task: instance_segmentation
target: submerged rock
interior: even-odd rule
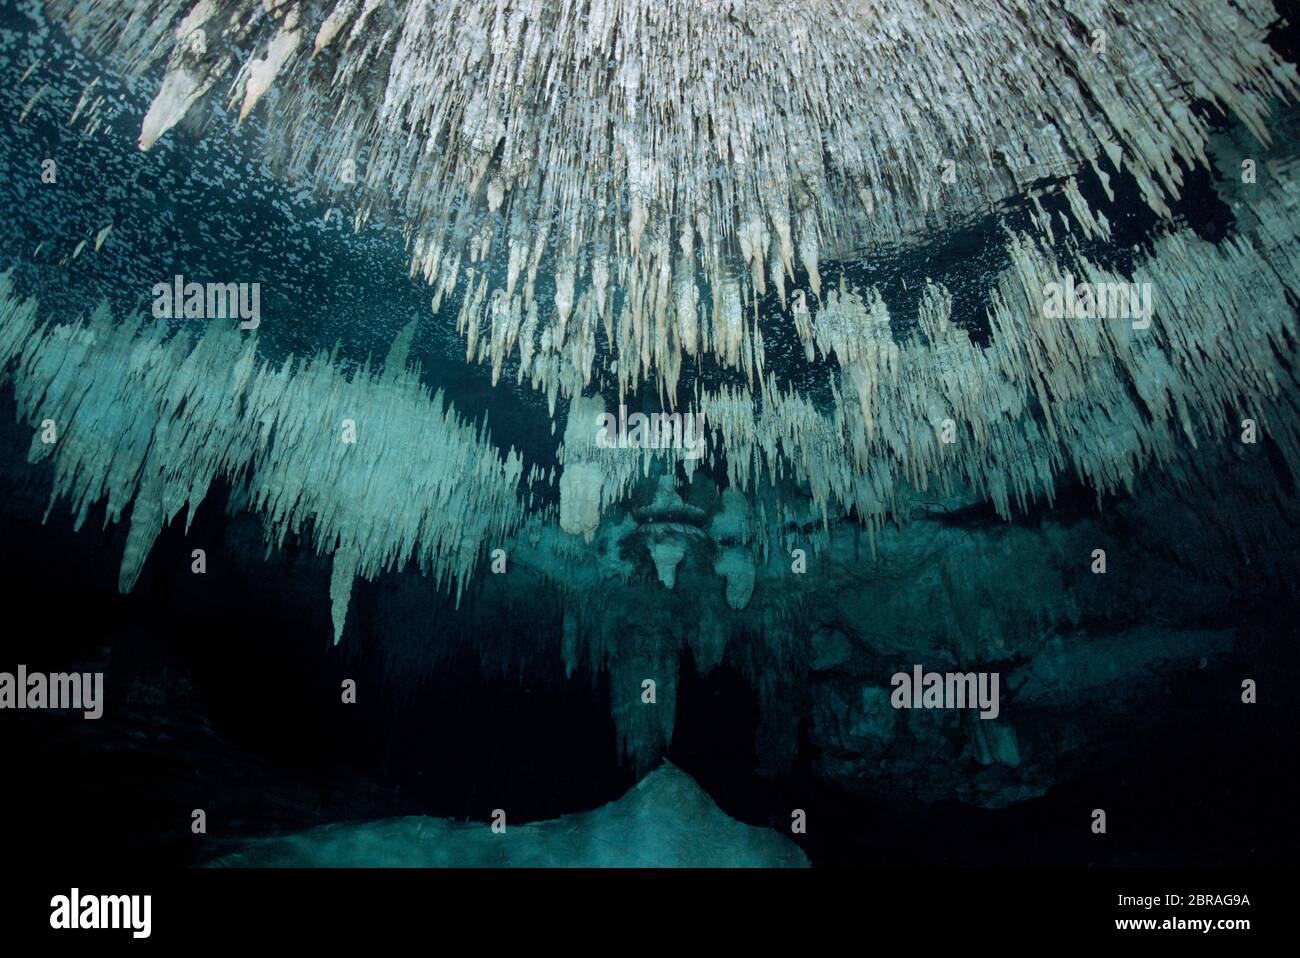
[[[516,825],[507,823],[505,832],[496,833],[489,825],[418,816],[326,826],[291,835],[255,841],[242,850],[210,863],[221,867],[807,867],[807,857],[793,841],[775,831],[746,825],[725,814],[688,774],[666,762],[620,798],[600,808],[554,820]]]

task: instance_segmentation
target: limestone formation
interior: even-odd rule
[[[1055,183],[1085,236],[1108,236],[1109,224],[1084,201],[1078,178],[1093,178],[1112,196],[1112,177],[1131,177],[1144,203],[1164,217],[1182,190],[1185,169],[1206,166],[1211,121],[1199,103],[1237,119],[1266,144],[1271,103],[1300,91],[1295,71],[1262,42],[1274,16],[1269,0],[1152,2],[967,0],[919,6],[907,0],[839,4],[814,0],[502,0],[490,3],[456,0],[46,0],[52,15],[91,48],[157,80],[157,94],[141,121],[140,148],[148,149],[190,115],[225,104],[238,120],[265,126],[264,148],[286,175],[353,209],[357,225],[378,214],[395,220],[408,236],[412,271],[431,285],[435,312],[462,290],[456,321],[471,361],[490,362],[496,379],[507,357],[518,358],[519,374],[552,397],[579,393],[602,368],[627,392],[649,379],[673,401],[684,362],[711,362],[761,384],[765,359],[756,298],[773,289],[806,346],[808,314],[833,305],[822,270],[827,261],[917,242]],[[880,358],[856,352],[850,329],[826,328],[819,349],[838,345],[867,365]],[[868,365],[858,366],[859,393],[867,404],[876,386]],[[865,302],[872,324],[882,315],[875,299]]]
[[[688,652],[701,673],[728,662],[754,682],[765,735],[790,755],[792,685],[814,672],[831,684],[892,654],[1043,656],[1046,631],[1078,629],[1080,615],[1048,535],[1008,538],[1043,562],[1001,564],[1008,577],[1043,577],[1033,598],[992,577],[969,581],[949,557],[965,555],[943,517],[983,508],[1009,521],[1070,491],[1106,504],[1146,490],[1228,496],[1215,468],[1241,454],[1243,422],[1267,436],[1268,467],[1299,477],[1300,169],[1294,156],[1264,155],[1275,105],[1300,93],[1296,72],[1265,41],[1276,15],[1269,0],[961,0],[787,0],[45,0],[52,19],[109,71],[141,74],[154,93],[138,113],[140,150],[227,123],[286,180],[362,225],[375,216],[404,236],[410,276],[427,285],[432,317],[500,398],[528,388],[545,397],[550,429],[538,462],[498,448],[407,363],[416,328],[405,329],[384,364],[350,368],[331,352],[268,363],[255,339],[226,323],[193,336],[100,308],[84,319],[52,315],[17,293],[21,271],[0,276],[0,368],[53,478],[51,505],[129,523],[118,584],[135,586],[162,530],[225,484],[231,508],[261,516],[270,549],[299,541],[331,559],[328,600],[338,642],[357,581],[412,564],[460,599],[488,549],[507,549],[511,574],[535,579],[556,602],[553,635],[567,671],[606,672],[620,750],[647,769],[672,739],[678,667]],[[1034,742],[1009,719],[974,732],[895,717],[870,682],[820,701],[813,730],[858,746],[843,775],[906,779],[920,773],[892,748],[901,732],[958,746],[981,770],[969,793],[990,804],[1034,794]],[[1280,483],[1231,489],[1235,511],[1198,535],[1246,558],[1287,538]],[[703,446],[602,442],[602,418],[621,408],[704,416]],[[890,288],[896,259],[922,260],[957,232],[992,235],[996,266],[901,276],[906,304]],[[78,266],[115,253],[129,231],[98,210],[63,247]],[[1192,176],[1230,208],[1220,239],[1197,233],[1179,205]],[[62,114],[86,136],[107,120],[97,79]],[[1261,153],[1260,182],[1239,190],[1233,167],[1247,140]],[[38,75],[22,91],[21,124],[54,96]],[[935,612],[924,636],[907,631],[919,602]],[[1174,633],[1146,642],[1155,663]],[[611,588],[640,602],[608,602]]]
[[[83,321],[39,323],[35,301],[17,299],[9,273],[0,274],[0,368],[12,377],[21,415],[35,427],[29,458],[51,461],[55,475],[50,505],[65,499],[81,525],[94,505],[106,504],[106,521],[131,523],[119,578],[122,591],[132,590],[161,527],[185,511],[187,524],[218,479],[235,487],[235,506],[263,515],[270,545],[281,546],[290,535],[335,558],[331,589],[336,643],[341,636],[353,580],[414,562],[437,583],[461,593],[488,542],[502,542],[521,522],[525,508],[518,495],[523,461],[514,451],[501,456],[483,430],[463,421],[440,393],[431,396],[397,350],[382,373],[363,367],[348,374],[327,354],[286,361],[277,368],[257,360],[257,340],[226,324],[211,324],[197,340],[137,316],[117,323],[104,305]],[[57,441],[46,441],[41,423],[53,422]]]

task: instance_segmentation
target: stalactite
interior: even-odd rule
[[[713,3],[706,0],[606,0],[589,8],[562,0],[506,0],[491,5],[444,0],[298,0],[270,4],[259,0],[46,0],[68,31],[142,72],[163,74],[141,126],[140,145],[147,150],[221,85],[241,118],[258,116],[270,133],[264,145],[287,175],[314,183],[333,205],[352,203],[359,225],[376,209],[396,218],[413,241],[411,269],[436,289],[435,312],[463,279],[477,279],[459,323],[470,361],[490,360],[496,372],[515,345],[513,315],[530,315],[539,266],[555,276],[554,293],[538,319],[552,330],[550,356],[532,366],[528,380],[551,398],[585,388],[601,328],[622,391],[653,378],[672,405],[683,350],[762,381],[761,352],[744,308],[772,282],[784,303],[786,282],[803,269],[813,301],[822,301],[822,264],[843,254],[914,243],[935,226],[962,225],[1054,180],[1086,238],[1109,236],[1107,217],[1088,208],[1077,177],[1094,177],[1110,196],[1110,175],[1123,169],[1153,211],[1168,217],[1186,168],[1205,165],[1210,121],[1191,106],[1210,102],[1268,142],[1267,114],[1274,99],[1300,94],[1296,73],[1262,42],[1272,18],[1269,0],[1089,3],[968,0],[959,7],[878,0],[844,7],[825,0]],[[478,349],[479,316],[490,305],[495,319],[489,349]],[[864,364],[859,395],[869,409],[874,380]],[[1005,56],[1010,48],[1052,51],[1046,56]],[[345,162],[359,166],[355,183],[338,175]],[[519,337],[519,359],[527,367],[531,342]],[[806,302],[791,318],[804,336]]]
[[[914,334],[902,344],[893,341],[887,310],[874,290],[833,289],[808,331],[819,355],[839,361],[829,372],[832,403],[828,409],[771,381],[761,397],[729,385],[700,392],[699,403],[714,447],[725,447],[728,483],[748,495],[787,472],[806,488],[823,521],[854,512],[870,530],[907,517],[910,501],[932,489],[948,494],[960,489],[990,501],[1004,518],[1038,500],[1052,501],[1058,483],[1078,478],[1101,495],[1132,489],[1141,471],[1184,460],[1202,442],[1228,440],[1239,425],[1225,410],[1249,410],[1255,420],[1266,423],[1293,475],[1300,475],[1300,437],[1295,426],[1297,383],[1288,357],[1300,333],[1291,304],[1300,292],[1300,240],[1294,191],[1284,185],[1256,199],[1242,233],[1215,246],[1182,229],[1160,237],[1149,254],[1138,253],[1133,276],[1112,275],[1076,253],[1059,262],[1049,249],[1023,233],[1008,236],[1009,265],[989,292],[991,344],[981,348],[951,322],[952,296],[933,282],[923,289]],[[1050,315],[1046,286],[1068,277],[1096,288],[1150,284],[1152,315],[1142,319]],[[602,463],[603,508],[619,499],[636,473],[637,453],[590,449],[592,461]],[[646,449],[638,457],[660,459],[669,470],[686,463],[680,449]]]
[[[246,506],[264,517],[269,542],[280,547],[290,535],[306,537],[318,552],[335,556],[330,591],[336,642],[341,635],[354,579],[415,562],[437,583],[461,592],[487,544],[504,542],[522,521],[525,508],[517,493],[524,464],[515,451],[502,456],[481,430],[462,420],[439,393],[431,397],[415,369],[406,367],[401,336],[383,372],[361,369],[348,376],[324,354],[275,366],[257,362],[256,341],[223,324],[212,324],[195,340],[137,317],[117,324],[104,305],[82,322],[39,324],[34,301],[17,302],[10,273],[0,278],[0,367],[13,378],[20,415],[38,429],[31,446],[32,461],[49,459],[55,472],[51,504],[66,499],[80,526],[95,503],[106,502],[106,522],[119,522],[129,507],[129,531],[119,579],[123,591],[130,591],[162,526],[187,509],[187,524],[215,480],[233,483]],[[46,442],[39,424],[52,421],[57,440]]]
[[[1259,422],[1293,477],[1300,476],[1295,302],[1300,296],[1300,199],[1291,162],[1234,211],[1235,232],[1212,244],[1172,219],[1187,170],[1207,166],[1214,107],[1266,144],[1273,101],[1300,93],[1296,73],[1263,42],[1273,18],[1271,3],[976,0],[961,3],[704,0],[392,0],[46,0],[70,34],[158,83],[140,122],[139,148],[150,149],[196,111],[225,103],[232,122],[256,125],[276,170],[351,211],[358,230],[372,215],[393,221],[407,240],[410,275],[428,283],[433,314],[457,328],[467,360],[545,394],[552,424],[567,414],[555,467],[527,469],[559,501],[537,510],[520,496],[523,457],[498,450],[405,365],[415,328],[404,330],[383,368],[344,372],[326,354],[265,365],[254,340],[217,325],[195,339],[97,310],[83,322],[45,324],[0,275],[0,361],[28,424],[55,423],[57,442],[34,436],[29,457],[53,468],[52,506],[65,500],[79,526],[101,502],[108,522],[129,521],[118,584],[132,589],[161,530],[185,509],[187,524],[215,481],[233,486],[233,506],[261,514],[272,547],[300,537],[332,560],[328,594],[336,643],[357,581],[412,562],[459,597],[484,550],[499,542],[564,596],[559,642],[566,669],[607,670],[621,751],[645,765],[671,740],[678,657],[688,647],[704,672],[732,653],[754,681],[773,734],[807,648],[796,648],[797,600],[764,595],[764,564],[797,548],[824,549],[836,524],[853,522],[853,563],[877,558],[877,542],[937,500],[988,501],[1006,519],[1077,481],[1101,498],[1160,474],[1184,488],[1213,488],[1191,451],[1231,440],[1243,416]],[[989,335],[973,340],[948,288],[927,279],[914,316],[890,315],[885,280],[850,283],[835,265],[930,241],[938,231],[996,220],[1009,212],[1004,267],[983,291]],[[727,476],[709,511],[670,520],[699,464],[680,448],[602,444],[600,420],[611,392],[676,411],[683,381],[707,424],[706,462]],[[688,575],[712,582],[707,614],[669,635],[617,614],[595,616],[595,583],[644,581],[664,601],[680,599]],[[1161,218],[1123,276],[1086,259],[1080,245],[1112,239],[1112,223],[1087,198],[1123,187]],[[1053,312],[1047,289],[1068,279],[1097,288],[1149,283],[1155,311],[1141,323]],[[955,641],[981,627],[964,612],[981,602],[944,566],[941,633]],[[1012,727],[988,727],[971,745],[978,761],[1015,765],[1021,753]],[[787,342],[811,365],[819,390],[781,384],[771,370]],[[782,341],[759,323],[760,297],[771,291],[791,335]],[[657,483],[647,523],[626,502],[646,478]],[[83,90],[71,120],[100,123],[94,83]],[[1027,606],[1025,621],[1053,620],[1067,612]],[[43,101],[44,85],[32,92],[18,122]]]

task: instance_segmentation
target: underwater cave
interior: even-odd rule
[[[13,860],[190,872],[357,868],[1270,869],[1291,863],[1300,651],[1300,370],[1300,82],[1292,5],[1270,0],[860,0],[11,0],[0,8],[0,475],[6,639],[0,666],[0,746],[14,777],[0,801]],[[42,916],[55,928],[104,926],[100,906],[75,894]]]

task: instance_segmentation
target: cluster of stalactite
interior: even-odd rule
[[[1234,233],[1216,245],[1182,228],[1135,252],[1133,275],[1116,275],[1075,252],[1056,255],[1046,237],[1008,234],[1009,264],[988,294],[990,343],[981,347],[952,322],[952,294],[941,285],[927,282],[910,336],[897,342],[878,290],[829,289],[823,311],[801,321],[800,335],[812,355],[838,361],[830,376],[831,407],[771,383],[760,396],[738,389],[704,390],[695,398],[707,421],[708,451],[702,461],[725,470],[729,486],[698,520],[690,518],[699,464],[673,449],[600,450],[591,441],[600,397],[574,400],[561,454],[581,464],[580,482],[561,487],[561,513],[590,544],[584,548],[571,536],[535,536],[521,561],[554,573],[569,609],[562,643],[566,662],[610,669],[624,751],[645,764],[672,738],[662,712],[637,707],[640,675],[657,675],[659,695],[671,696],[675,657],[688,646],[699,669],[708,670],[730,647],[747,670],[776,719],[789,690],[779,684],[810,654],[800,635],[800,593],[785,580],[779,595],[754,596],[756,570],[788,562],[793,548],[822,552],[848,516],[867,525],[871,555],[884,526],[987,499],[1008,520],[1037,500],[1051,502],[1059,486],[1081,482],[1101,496],[1165,486],[1195,511],[1211,500],[1232,504],[1195,525],[1194,543],[1219,542],[1226,576],[1232,552],[1253,569],[1269,551],[1282,556],[1295,515],[1282,486],[1260,487],[1271,468],[1222,473],[1264,443],[1276,451],[1276,467],[1300,477],[1300,390],[1293,361],[1300,334],[1293,304],[1300,298],[1300,200],[1295,161],[1274,161],[1267,182],[1235,206]],[[629,581],[636,548],[645,547],[663,587],[672,590],[684,555],[710,555],[716,585],[692,599],[695,611],[651,644],[636,623],[609,616],[595,582]],[[1134,314],[1104,317],[1053,311],[1048,288],[1068,278],[1079,288],[1131,290]],[[658,484],[649,504],[627,509],[646,483]],[[1150,284],[1150,312],[1132,284]],[[1029,619],[1078,615],[1039,609]],[[1173,540],[1167,547],[1180,557],[1185,545]],[[796,663],[783,674],[773,660]]]
[[[730,387],[701,391],[696,400],[707,424],[708,450],[703,461],[724,465],[730,485],[745,492],[789,478],[808,490],[822,522],[853,513],[874,533],[886,521],[904,521],[916,499],[962,495],[990,501],[1004,518],[1036,501],[1051,502],[1058,484],[1079,480],[1099,495],[1131,490],[1140,472],[1186,459],[1202,443],[1273,442],[1293,475],[1300,475],[1300,392],[1291,360],[1298,340],[1294,303],[1300,295],[1300,198],[1282,167],[1276,180],[1241,208],[1238,232],[1216,245],[1182,229],[1159,238],[1129,276],[1109,272],[1076,253],[1057,257],[1042,239],[1016,232],[1007,238],[1010,264],[987,295],[991,343],[980,346],[951,322],[952,296],[942,285],[926,283],[912,335],[901,343],[894,340],[887,310],[877,290],[829,289],[822,311],[800,321],[807,351],[836,362],[829,372],[830,408],[770,379],[761,395]],[[598,509],[623,497],[654,456],[692,468],[677,449],[619,455],[585,453],[585,534],[594,532]],[[1097,289],[1098,305],[1114,290],[1131,297],[1132,312],[1122,316],[1087,316],[1052,308],[1050,287]],[[772,516],[768,528],[807,524],[802,516]]]
[[[55,499],[68,499],[80,523],[102,501],[108,522],[131,516],[120,585],[129,590],[162,526],[201,501],[217,479],[235,488],[231,506],[262,513],[272,545],[300,535],[334,560],[330,593],[337,641],[355,580],[413,561],[459,595],[486,549],[496,545],[558,587],[565,610],[559,644],[568,669],[608,670],[622,750],[645,764],[671,739],[677,663],[685,648],[705,672],[729,649],[757,686],[765,712],[791,708],[788,684],[811,657],[797,592],[762,597],[762,572],[774,554],[845,546],[842,523],[862,523],[870,541],[920,511],[987,500],[1006,518],[1076,481],[1102,497],[1164,479],[1209,500],[1217,493],[1197,451],[1265,441],[1295,479],[1300,462],[1295,302],[1300,298],[1300,201],[1293,162],[1273,161],[1257,187],[1234,193],[1235,232],[1214,244],[1169,219],[1188,170],[1204,166],[1216,110],[1266,144],[1273,101],[1300,93],[1296,72],[1263,41],[1277,14],[1269,0],[1042,0],[861,0],[155,0],[46,0],[47,10],[90,51],[160,83],[141,121],[139,147],[197,133],[217,103],[261,131],[256,140],[285,177],[353,210],[358,229],[373,215],[398,223],[407,238],[411,275],[430,284],[433,309],[463,337],[466,359],[546,394],[552,417],[568,409],[556,473],[497,450],[407,369],[408,326],[382,369],[344,373],[333,355],[259,365],[255,342],[218,323],[195,340],[98,311],[83,323],[47,324],[0,279],[0,368],[13,376],[20,414],[36,428],[31,458],[52,460]],[[931,242],[953,227],[992,222],[1011,206],[1032,231],[1007,231],[1007,265],[986,291],[988,342],[973,342],[944,284],[925,280],[915,317],[894,323],[881,288],[827,277],[827,264]],[[651,382],[662,410],[704,414],[703,459],[672,447],[600,442],[600,417]],[[1158,218],[1124,275],[1086,257],[1075,243],[1110,239],[1113,224],[1084,194],[1114,198],[1121,179]],[[759,299],[777,309],[826,390],[813,395],[773,376],[759,323]],[[1048,288],[1082,287],[1150,292],[1150,313],[1103,316],[1063,312]],[[608,600],[611,581],[675,593],[653,610]],[[983,600],[943,572],[954,619]],[[520,491],[541,480],[558,485],[559,505],[536,508]],[[71,118],[98,125],[103,94],[84,89]],[[695,619],[684,613],[683,576],[700,589]],[[644,708],[642,681],[657,678],[656,708]],[[1065,615],[1031,608],[1026,622]],[[677,395],[693,365],[691,396]],[[1242,537],[1229,516],[1223,538]]]
[[[1055,182],[1087,235],[1106,235],[1110,225],[1084,202],[1075,176],[1094,177],[1109,195],[1113,176],[1131,176],[1144,202],[1163,216],[1182,189],[1183,170],[1205,164],[1211,120],[1192,105],[1210,103],[1267,142],[1270,103],[1300,91],[1295,72],[1262,41],[1276,14],[1269,0],[1150,2],[1146,0],[967,0],[920,5],[904,0],[841,4],[826,0],[534,0],[47,0],[50,11],[72,34],[138,72],[161,72],[160,87],[140,126],[142,149],[218,98],[267,129],[262,143],[284,171],[353,206],[358,226],[376,212],[399,221],[409,238],[412,271],[433,285],[435,312],[458,294],[457,322],[471,360],[519,364],[518,376],[555,396],[589,386],[598,348],[623,390],[653,379],[671,404],[685,359],[740,369],[752,385],[764,379],[757,297],[774,289],[791,322],[822,303],[822,263],[857,252],[916,241]],[[807,287],[789,301],[796,274]]]
[[[123,592],[131,590],[161,529],[185,510],[187,528],[215,480],[232,484],[232,509],[248,509],[263,516],[270,544],[280,546],[292,535],[333,558],[331,596],[336,642],[341,635],[354,580],[414,562],[440,585],[461,592],[485,549],[504,542],[525,516],[519,490],[523,464],[518,453],[500,454],[483,428],[464,422],[440,392],[432,396],[406,361],[414,326],[399,335],[381,372],[365,366],[348,373],[326,352],[273,366],[258,360],[256,339],[228,323],[211,323],[197,339],[140,317],[116,323],[105,303],[82,321],[40,323],[36,301],[17,298],[10,273],[0,274],[0,370],[13,380],[19,415],[35,428],[29,459],[50,461],[54,473],[51,504],[66,498],[79,527],[101,502],[108,522],[118,522],[129,508],[129,529],[118,583]]]
[[[793,639],[801,596],[791,592],[786,607],[765,596],[756,617],[748,612],[760,572],[774,551],[819,550],[846,516],[876,532],[890,519],[900,524],[929,499],[988,500],[1006,517],[1075,478],[1102,494],[1135,488],[1145,472],[1213,499],[1196,454],[1202,445],[1237,446],[1247,419],[1295,476],[1300,465],[1300,408],[1292,360],[1298,334],[1293,303],[1300,292],[1300,191],[1293,186],[1295,164],[1278,163],[1248,204],[1238,203],[1235,233],[1216,245],[1182,229],[1159,238],[1128,275],[1111,274],[1080,255],[1057,257],[1040,236],[1008,234],[1009,261],[988,294],[990,343],[981,347],[952,322],[952,294],[938,283],[925,285],[912,334],[898,342],[877,290],[828,289],[823,310],[800,319],[804,348],[829,365],[830,407],[772,383],[757,397],[736,389],[702,390],[694,399],[706,422],[703,459],[687,458],[684,448],[615,447],[598,439],[606,403],[598,396],[575,396],[558,456],[560,507],[528,511],[519,490],[545,477],[513,451],[505,455],[424,387],[406,360],[415,324],[399,335],[381,369],[344,373],[331,354],[270,366],[257,359],[256,341],[231,324],[211,323],[197,340],[138,318],[116,323],[103,306],[82,322],[40,324],[36,303],[15,297],[10,276],[0,277],[0,365],[12,379],[20,413],[34,428],[31,457],[52,461],[55,500],[66,499],[80,524],[101,501],[107,521],[130,520],[120,586],[129,590],[162,526],[187,509],[187,522],[216,479],[236,489],[231,505],[263,514],[273,546],[294,535],[334,558],[331,600],[340,635],[353,580],[413,561],[460,592],[486,546],[496,543],[558,585],[569,610],[560,644],[568,668],[609,669],[623,751],[646,764],[671,737],[676,657],[688,646],[700,668],[712,667],[737,633],[777,637],[754,644],[752,677],[769,683],[762,701],[780,703],[786,694],[772,659],[796,662],[808,652]],[[633,605],[611,616],[605,584],[633,581],[635,549],[644,547],[660,585],[672,591],[682,571],[704,555],[716,586],[708,598],[695,598],[699,619],[670,637],[646,627],[646,612]],[[1119,317],[1067,315],[1051,310],[1047,289],[1068,277],[1079,286],[1150,284],[1151,312]],[[728,486],[704,495],[700,463],[724,466]],[[642,708],[641,682],[655,675],[658,709]],[[1242,541],[1236,527],[1224,529],[1225,542]]]

